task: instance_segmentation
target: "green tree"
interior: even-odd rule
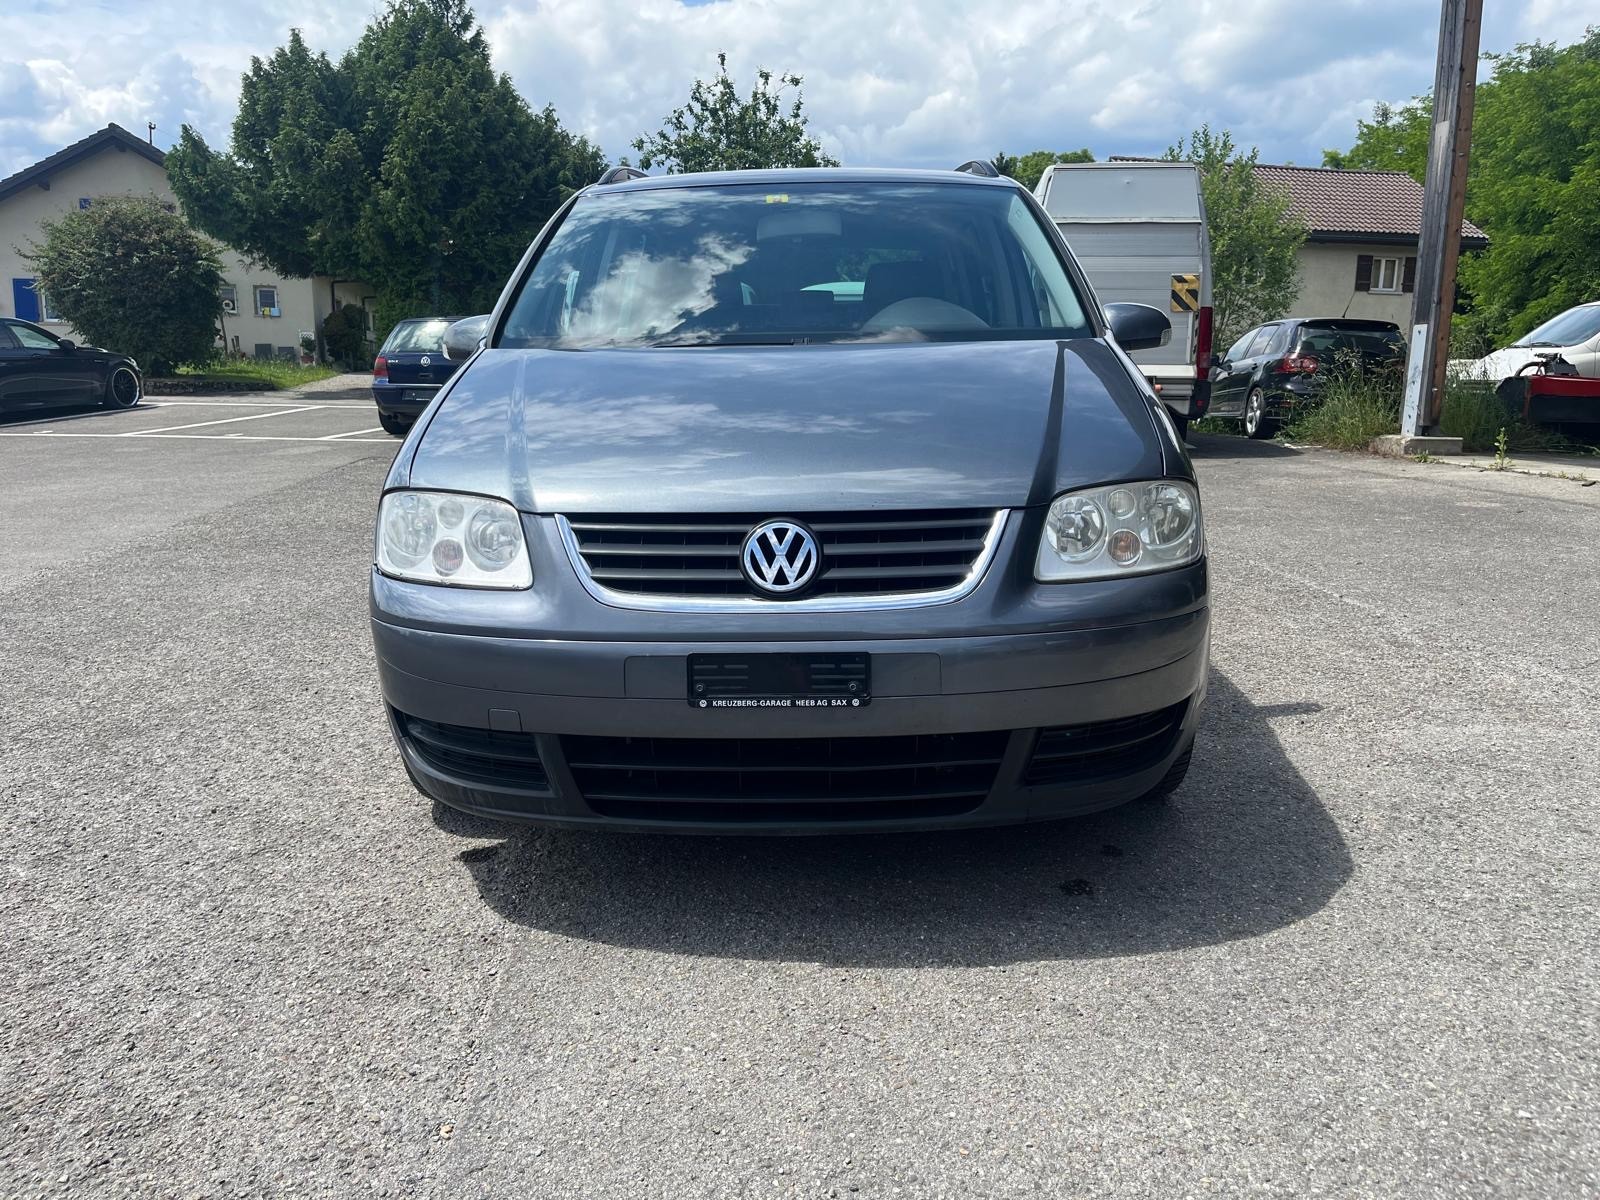
[[[1398,108],[1383,102],[1374,106],[1372,121],[1358,120],[1356,144],[1347,152],[1326,148],[1323,153],[1323,166],[1331,168],[1404,171],[1422,183],[1425,174],[1431,133],[1431,100],[1424,95]]]
[[[765,168],[839,166],[806,131],[809,119],[803,113],[802,76],[759,69],[748,99],[741,99],[727,70],[725,53],[718,53],[718,74],[711,80],[695,79],[687,104],[672,111],[658,132],[636,138],[631,145],[639,152],[641,167],[665,166],[669,173]],[[785,108],[784,90],[794,88],[793,100]]]
[[[215,152],[188,126],[168,158],[169,176],[191,219],[203,229],[285,274],[357,277],[371,283],[391,311],[476,312],[489,307],[533,234],[571,191],[595,179],[606,164],[597,148],[563,128],[552,108],[532,111],[505,75],[494,72],[485,35],[465,0],[393,0],[338,63],[308,49],[298,31],[267,60],[254,60],[244,79],[228,152]]]
[[[1091,163],[1095,161],[1094,155],[1087,147],[1076,150],[1063,151],[1035,150],[1019,157],[998,153],[992,161],[1001,174],[1014,179],[1031,191],[1036,187],[1046,167],[1059,163]]]
[[[1600,29],[1591,27],[1582,40],[1564,48],[1542,43],[1522,44],[1509,53],[1484,55],[1491,69],[1477,86],[1466,201],[1466,215],[1489,234],[1488,250],[1462,257],[1459,284],[1467,301],[1466,336],[1471,343],[1496,342],[1518,336],[1568,307],[1600,295],[1600,161]],[[1355,143],[1348,152],[1325,151],[1325,165],[1403,170],[1424,181],[1432,116],[1431,97],[1422,96],[1398,109],[1378,104],[1370,121],[1359,121]]]
[[[333,362],[352,368],[362,365],[366,358],[366,311],[357,305],[345,304],[330,312],[324,320],[322,332],[328,358]]]
[[[191,222],[235,249],[289,277],[351,273],[357,266],[349,241],[349,216],[328,200],[327,152],[350,113],[347,82],[324,54],[312,54],[298,30],[291,30],[289,42],[264,61],[255,57],[243,81],[230,154],[213,154],[193,128],[185,125],[167,160],[168,176]]]
[[[90,342],[133,355],[147,374],[165,374],[178,365],[202,362],[211,356],[221,313],[220,288],[223,282],[216,247],[153,195],[100,197],[89,209],[70,212],[40,226],[45,238],[25,255],[56,311]]]
[[[1474,324],[1492,336],[1516,337],[1574,304],[1600,298],[1600,70],[1600,29],[1591,28],[1583,41],[1560,49],[1540,43],[1520,46],[1510,53],[1486,56],[1493,65],[1492,78],[1479,88],[1469,167],[1466,213],[1490,235],[1487,252],[1467,257],[1461,268],[1462,288],[1475,299]]]
[[[1255,171],[1259,151],[1239,152],[1229,131],[1213,132],[1206,124],[1168,149],[1163,157],[1172,161],[1193,161],[1199,166],[1211,249],[1212,285],[1216,344],[1224,346],[1252,326],[1285,314],[1298,292],[1298,253],[1308,230],[1291,212],[1287,195],[1262,183]]]

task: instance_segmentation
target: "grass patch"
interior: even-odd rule
[[[1243,428],[1240,422],[1229,419],[1217,417],[1205,417],[1199,420],[1191,422],[1189,429],[1197,433],[1243,436]]]
[[[1593,448],[1553,430],[1526,423],[1507,409],[1492,388],[1481,383],[1448,377],[1440,417],[1440,427],[1446,435],[1462,437],[1464,450],[1480,453],[1495,452],[1503,462],[1506,452],[1593,453]]]
[[[1352,374],[1329,376],[1321,390],[1319,403],[1301,412],[1283,433],[1289,440],[1345,450],[1365,450],[1376,436],[1398,433],[1404,383],[1396,379]],[[1527,423],[1508,411],[1491,387],[1448,376],[1438,427],[1443,434],[1461,438],[1466,452],[1495,454],[1502,463],[1508,453],[1554,452],[1589,453],[1594,449],[1552,430]]]
[[[319,364],[305,365],[279,360],[266,361],[246,359],[214,362],[203,366],[179,368],[178,377],[218,381],[236,385],[250,384],[265,390],[286,390],[342,374],[341,368]]]
[[[1401,387],[1390,377],[1377,377],[1352,372],[1332,374],[1321,383],[1318,403],[1300,411],[1283,432],[1288,440],[1344,450],[1366,450],[1375,437],[1398,432],[1402,395]]]

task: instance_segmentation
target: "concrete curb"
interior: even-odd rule
[[[1389,457],[1408,458],[1425,453],[1432,457],[1463,454],[1462,438],[1454,437],[1394,434],[1378,436],[1370,443],[1371,452]]]

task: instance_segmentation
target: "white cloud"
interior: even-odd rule
[[[1430,87],[1439,9],[1433,0],[1338,0],[1309,8],[1302,0],[1071,0],[1023,5],[1011,0],[854,0],[725,0],[689,6],[675,0],[480,0],[497,66],[510,73],[532,105],[554,102],[564,122],[594,138],[614,158],[684,99],[691,78],[714,71],[716,51],[726,51],[743,90],[757,66],[802,73],[814,132],[846,163],[945,165],[976,154],[1088,145],[1099,154],[1156,152],[1202,121],[1232,129],[1240,142],[1260,144],[1265,159],[1319,162],[1322,147],[1346,145],[1374,99],[1403,100]],[[298,25],[314,47],[338,55],[355,41],[374,6],[330,6],[309,0],[276,0],[266,5],[197,6],[190,0],[87,4],[71,0],[10,0],[8,27],[24,32],[0,45],[0,176],[9,173],[113,120],[139,133],[154,119],[159,143],[170,144],[182,123],[196,124],[213,143],[225,142],[241,76],[252,54],[267,55]],[[1528,6],[1489,6],[1484,48],[1502,49],[1531,38],[1571,42],[1593,18],[1593,0],[1532,0]]]

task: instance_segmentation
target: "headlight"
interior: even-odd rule
[[[458,494],[420,491],[396,491],[383,496],[379,511],[376,536],[376,564],[384,574],[413,581],[477,588],[524,589],[532,585],[532,572],[518,512],[509,504],[499,499]]]
[[[1177,481],[1153,481],[1079,490],[1058,496],[1051,504],[1036,558],[1035,576],[1041,582],[1095,579],[1153,572],[1197,561],[1204,552],[1203,525],[1198,494],[1192,485]]]

